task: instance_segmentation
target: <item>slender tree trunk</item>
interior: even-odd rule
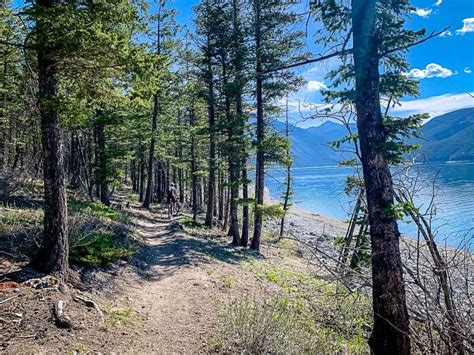
[[[214,81],[212,71],[212,62],[211,53],[207,53],[207,74],[208,96],[208,116],[209,138],[209,171],[207,195],[207,208],[205,222],[206,227],[213,227],[215,209],[216,181],[216,144],[215,121]],[[210,45],[210,40],[208,35],[208,52]]]
[[[196,150],[196,139],[195,134],[191,134],[191,160],[190,164],[191,172],[191,183],[192,199],[192,203],[193,221],[196,222],[197,220],[198,208],[199,204],[198,197],[198,178],[197,173]],[[195,115],[193,109],[191,109],[190,114],[190,126],[193,127],[195,126]],[[194,101],[191,106],[194,107]]]
[[[47,24],[41,19],[37,21],[36,28],[40,43],[46,44],[38,50],[38,60],[39,108],[41,120],[41,126],[44,162],[44,231],[42,243],[36,258],[33,263],[39,270],[48,273],[56,273],[63,282],[66,278],[68,271],[68,257],[69,251],[67,221],[67,203],[64,170],[62,138],[59,120],[58,109],[51,104],[57,97],[57,69],[54,53],[49,52],[48,38],[45,38]],[[57,4],[56,0],[38,0],[37,4],[45,9],[53,9]]]
[[[242,230],[241,241],[240,245],[244,247],[248,247],[249,235],[249,211],[248,200],[249,198],[247,169],[247,159],[243,157],[242,164],[242,181],[243,179],[242,188],[242,195],[244,203],[242,210]]]
[[[144,146],[140,145],[140,172],[139,193],[139,202],[143,202],[144,198],[145,190],[144,182],[145,178],[145,172],[146,170]]]
[[[341,249],[340,264],[339,266],[343,272],[345,269],[354,233],[357,223],[360,209],[364,192],[361,190],[358,196],[351,218],[345,237],[345,241],[342,250]]]
[[[284,198],[283,208],[284,214],[281,220],[280,227],[280,237],[283,237],[285,225],[285,219],[287,211],[289,207],[289,203],[291,191],[291,170],[292,166],[291,155],[291,149],[290,145],[288,145],[288,150],[287,148],[286,154],[289,160],[286,167],[286,188]],[[289,136],[289,121],[288,100],[288,96],[286,99],[286,105],[285,136],[288,141],[288,144],[290,143]]]
[[[5,160],[6,154],[6,128],[4,124],[5,117],[4,116],[4,110],[6,110],[7,104],[7,96],[5,92],[2,92],[0,96],[0,105],[1,103],[0,112],[0,172],[3,171],[6,159]],[[7,72],[7,62],[6,57],[3,61],[2,82],[6,82]]]
[[[255,208],[254,231],[250,248],[258,252],[260,249],[260,243],[262,228],[263,217],[261,207],[263,207],[264,201],[264,176],[265,172],[264,167],[264,149],[263,145],[264,137],[263,87],[261,49],[261,5],[260,0],[254,0],[255,32],[256,69],[256,101],[257,141],[256,166],[255,197]]]
[[[225,102],[226,117],[228,126],[228,138],[230,149],[228,156],[229,160],[229,181],[230,197],[229,195],[230,203],[229,208],[230,222],[230,226],[227,234],[232,237],[232,244],[238,246],[240,243],[240,236],[238,214],[239,183],[239,161],[240,157],[238,143],[236,140],[236,131],[239,127],[237,125],[237,120],[234,120],[231,113],[230,100],[230,94],[226,91]],[[224,87],[227,88],[227,80],[224,68]],[[227,202],[226,204],[226,216],[227,214]],[[225,217],[225,223],[228,220]]]
[[[225,186],[224,173],[222,169],[220,169],[218,173],[218,220],[221,224],[221,226],[222,226],[224,219],[224,214]]]
[[[223,226],[222,230],[224,231],[227,230],[229,222],[230,206],[230,189],[228,186],[225,188],[224,199],[224,209]],[[236,244],[234,245],[238,245],[240,244]]]
[[[383,122],[380,105],[379,82],[379,64],[378,41],[376,34],[376,0],[353,0],[352,9],[353,52],[356,83],[356,98],[357,122],[369,216],[372,253],[373,303],[374,322],[372,334],[369,343],[374,354],[410,354],[409,322],[399,245],[400,234],[398,228],[396,218],[393,212],[394,198],[393,184],[388,163],[383,155],[382,148],[385,142]]]
[[[149,209],[152,202],[153,194],[153,184],[155,161],[155,142],[156,138],[157,122],[159,111],[159,98],[157,92],[153,97],[153,103],[152,125],[150,146],[149,155],[148,175],[146,191],[143,204],[143,207]]]
[[[98,172],[97,181],[99,188],[99,194],[100,200],[104,205],[110,206],[110,196],[108,186],[108,174],[106,144],[105,129],[105,125],[103,119],[99,114],[97,118],[96,124],[95,128],[96,128],[98,151]]]

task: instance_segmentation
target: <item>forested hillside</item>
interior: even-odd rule
[[[417,133],[418,138],[414,138],[409,141],[420,146],[414,154],[410,154],[407,158],[420,154],[420,160],[425,160],[433,162],[462,161],[474,161],[473,151],[474,147],[473,133],[474,121],[474,107],[455,111],[433,118],[421,127]],[[295,167],[328,166],[338,165],[340,160],[349,158],[355,155],[349,152],[342,152],[331,147],[331,143],[339,140],[348,135],[347,129],[341,124],[332,121],[328,121],[316,126],[305,129],[290,125],[290,136],[291,150]],[[273,126],[277,132],[284,133],[285,125],[279,121],[274,121]],[[350,127],[352,131],[356,132],[357,128],[354,122]],[[345,144],[346,149],[351,145]]]
[[[474,134],[474,107],[455,111],[433,118],[422,127],[420,137],[416,142],[421,146],[420,152],[423,154],[424,158],[430,161],[439,161],[474,160],[474,142],[472,138]]]
[[[424,209],[416,205],[417,181],[403,181],[391,175],[391,168],[403,162],[404,156],[415,148],[410,141],[426,117],[423,113],[399,118],[391,111],[403,97],[419,95],[418,80],[408,74],[407,50],[442,34],[442,29],[430,33],[404,25],[414,10],[409,1],[321,1],[298,4],[282,0],[201,0],[192,7],[192,24],[177,23],[177,5],[171,1],[73,1],[57,0],[5,1],[0,6],[0,350],[8,352],[278,353],[363,352],[408,354],[412,352],[471,353],[474,347],[470,334],[471,256],[462,244],[456,252],[438,247],[430,221],[437,214],[434,204]],[[329,165],[340,151],[351,151],[340,164],[358,168],[353,176],[347,176],[344,192],[352,198],[348,221],[337,221],[293,208],[292,166],[304,165],[317,154]],[[340,127],[330,122],[312,130],[289,127],[289,97],[307,84],[297,69],[333,58],[338,67],[325,73],[328,83],[320,92],[326,108],[312,117],[341,122],[349,134],[340,137]],[[267,172],[273,166],[283,167],[286,177],[282,201],[269,200],[265,195]],[[408,220],[418,226],[419,241],[406,241],[401,235],[397,223]],[[447,123],[451,139],[460,139],[461,131]],[[272,124],[278,116],[286,119],[275,128]],[[332,140],[330,151],[319,148]]]

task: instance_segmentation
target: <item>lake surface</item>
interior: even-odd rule
[[[438,242],[443,243],[447,240],[447,244],[456,247],[461,240],[468,240],[469,249],[473,250],[474,230],[474,162],[455,162],[457,163],[429,164],[418,165],[402,173],[418,177],[418,186],[423,188],[416,200],[417,207],[421,206],[422,210],[428,206],[431,200],[433,181],[436,194],[435,202],[436,206],[436,214],[433,219],[433,229],[436,229]],[[293,202],[297,207],[341,219],[348,219],[348,215],[353,204],[353,198],[348,196],[344,192],[344,181],[347,176],[354,173],[354,169],[345,167],[315,167],[313,168],[297,168],[293,170]],[[271,197],[278,199],[282,192],[285,179],[285,171],[272,169],[266,178],[266,185],[270,192]],[[402,233],[412,236],[416,236],[416,226],[412,223],[400,222],[399,227]],[[393,174],[399,173],[401,168],[394,169]]]

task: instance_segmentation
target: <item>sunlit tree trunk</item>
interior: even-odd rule
[[[356,83],[356,98],[357,122],[368,208],[372,253],[373,303],[374,323],[369,343],[374,354],[410,354],[409,322],[399,246],[400,235],[393,210],[394,202],[393,184],[387,160],[384,158],[382,148],[385,142],[385,136],[380,104],[379,86],[380,82],[379,65],[378,40],[375,33],[376,11],[376,0],[353,0],[352,14],[353,52]]]

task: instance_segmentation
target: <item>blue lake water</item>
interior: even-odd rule
[[[416,205],[424,209],[431,201],[431,188],[434,179],[436,212],[432,224],[437,233],[437,239],[441,244],[446,240],[448,245],[457,246],[461,240],[467,240],[472,251],[474,236],[474,162],[457,162],[455,163],[431,164],[417,165],[407,173],[411,176],[418,176],[419,186],[424,188],[416,200]],[[293,202],[297,207],[341,219],[347,219],[351,208],[353,199],[344,193],[344,181],[346,177],[354,172],[354,168],[340,167],[314,167],[312,168],[299,168],[293,169]],[[277,169],[271,169],[266,178],[266,184],[273,198],[279,198],[283,189],[285,178],[285,172]],[[402,233],[416,237],[416,226],[412,223],[400,222],[399,227]],[[398,170],[392,171],[395,175]]]

